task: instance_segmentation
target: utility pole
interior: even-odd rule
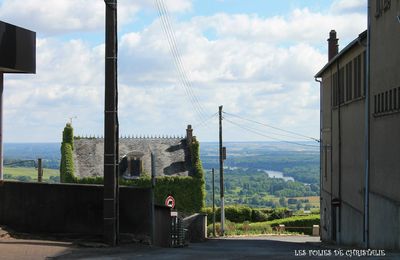
[[[215,184],[214,186],[215,172],[213,167],[212,169],[212,199],[213,207],[212,205],[213,219],[213,237],[216,237],[215,230],[216,230],[215,225]]]
[[[155,201],[154,196],[156,180],[156,170],[155,159],[155,155],[152,151],[151,154],[151,219],[152,222],[151,227],[151,237],[152,245],[155,245],[155,221]]]
[[[43,173],[42,160],[41,158],[38,158],[38,182],[42,182],[43,177]]]
[[[3,102],[4,76],[3,72],[0,72],[0,180],[3,180]]]
[[[115,246],[118,242],[118,204],[119,200],[118,195],[118,162],[119,158],[118,153],[118,120],[117,68],[117,0],[104,0],[106,9],[105,40],[105,100],[104,143],[104,193],[103,212],[104,238],[105,242],[111,246]]]
[[[219,152],[220,172],[220,192],[221,220],[221,236],[224,236],[225,216],[224,207],[224,188],[223,169],[223,155],[222,136],[222,113],[223,105],[219,106]]]

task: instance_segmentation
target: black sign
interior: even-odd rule
[[[0,21],[0,71],[8,73],[36,73],[36,33],[32,31],[19,27]]]

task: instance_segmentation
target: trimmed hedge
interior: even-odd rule
[[[276,227],[280,224],[286,225],[284,226],[290,228],[286,231],[302,233],[310,235],[312,234],[312,229],[313,225],[320,225],[320,215],[311,215],[307,216],[296,216],[288,218],[280,219],[278,219],[271,221],[266,222],[272,227]],[[289,227],[294,227],[292,228]]]
[[[233,206],[225,206],[225,216],[226,220],[228,220],[232,222],[239,223],[246,221],[255,222],[264,222],[270,220],[278,219],[287,217],[291,214],[286,208],[268,209],[254,209],[247,206],[237,205]],[[202,211],[208,215],[208,223],[212,223],[212,207],[207,207]],[[220,221],[220,214],[221,212],[219,207],[216,207],[216,221]]]
[[[155,200],[156,204],[164,205],[167,196],[172,195],[176,201],[175,208],[179,211],[190,214],[196,212],[200,212],[204,203],[202,199],[199,187],[201,187],[201,180],[191,177],[165,176],[165,177],[156,177],[155,194]],[[147,187],[151,187],[151,178],[146,176],[138,179],[130,180],[119,179],[119,184],[124,186]],[[104,180],[103,177],[87,177],[80,179],[76,179],[71,183],[88,184],[103,184]]]
[[[254,226],[254,223],[251,223],[247,221],[242,223],[233,223],[228,220],[225,222],[224,233],[227,236],[248,235],[273,234],[274,232],[270,225],[269,225],[264,222],[263,221],[263,225]],[[210,238],[212,235],[213,225],[211,224],[207,226],[207,233]],[[220,234],[221,230],[220,223],[216,223],[216,235]]]

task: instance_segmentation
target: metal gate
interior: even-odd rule
[[[188,245],[186,242],[185,236],[186,234],[186,229],[183,228],[183,222],[181,217],[175,216],[171,216],[171,247],[183,247]]]

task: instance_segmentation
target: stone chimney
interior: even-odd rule
[[[192,143],[193,139],[193,130],[191,125],[188,125],[186,130],[186,134],[187,144],[190,145]]]
[[[335,30],[331,30],[329,35],[328,44],[328,62],[338,54],[338,40],[337,35]]]

